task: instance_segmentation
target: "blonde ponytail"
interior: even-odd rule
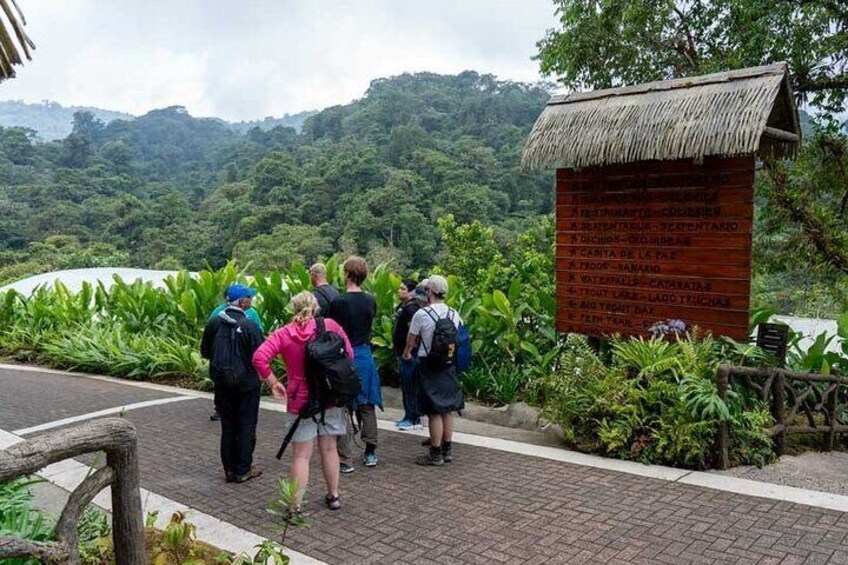
[[[307,291],[303,291],[292,297],[290,304],[294,313],[293,321],[303,327],[315,314],[319,307],[317,300],[311,292]]]

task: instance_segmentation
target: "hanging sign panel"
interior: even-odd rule
[[[561,169],[557,173],[556,228],[557,327],[561,331],[597,335],[645,335],[655,322],[673,319],[739,340],[747,339],[750,283],[754,166],[753,156],[730,158],[707,158],[700,165],[690,161],[645,162],[593,168],[579,171]]]

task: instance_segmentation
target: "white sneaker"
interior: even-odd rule
[[[405,420],[405,421],[400,422],[397,426],[398,431],[410,431],[416,428],[415,427],[411,422]]]
[[[423,424],[418,423],[418,424],[413,425],[413,428],[411,428],[415,431],[420,431],[424,429],[424,428]]]

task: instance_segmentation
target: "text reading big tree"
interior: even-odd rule
[[[730,158],[706,158],[699,164],[690,160],[636,163],[579,170],[560,169],[557,173],[557,327],[561,331],[601,336],[619,333],[624,335],[647,334],[652,323],[674,317],[694,326],[743,341],[747,336],[750,281],[754,167],[754,156]]]

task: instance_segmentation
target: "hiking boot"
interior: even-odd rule
[[[252,479],[260,477],[262,475],[262,471],[256,467],[252,467],[248,472],[244,474],[239,476],[235,476],[234,481],[235,483],[240,484],[244,483]]]
[[[375,467],[378,463],[379,460],[375,452],[374,452],[364,454],[363,462],[366,467]]]
[[[441,449],[442,456],[445,463],[449,463],[453,461],[452,452],[452,442],[444,442]]]
[[[338,495],[332,496],[329,494],[325,496],[325,503],[328,509],[333,510],[337,510],[341,508],[341,504],[340,499]]]
[[[416,464],[424,466],[443,466],[445,462],[441,449],[441,446],[437,447],[430,447],[428,454],[419,456],[416,459]]]
[[[226,483],[231,483],[235,482],[236,478],[236,473],[230,470],[225,470],[225,477]]]
[[[425,439],[421,441],[421,446],[428,447],[431,445],[431,440],[428,438]]]
[[[349,464],[344,462],[340,462],[340,473],[343,474],[350,474],[354,472],[354,467]]]

